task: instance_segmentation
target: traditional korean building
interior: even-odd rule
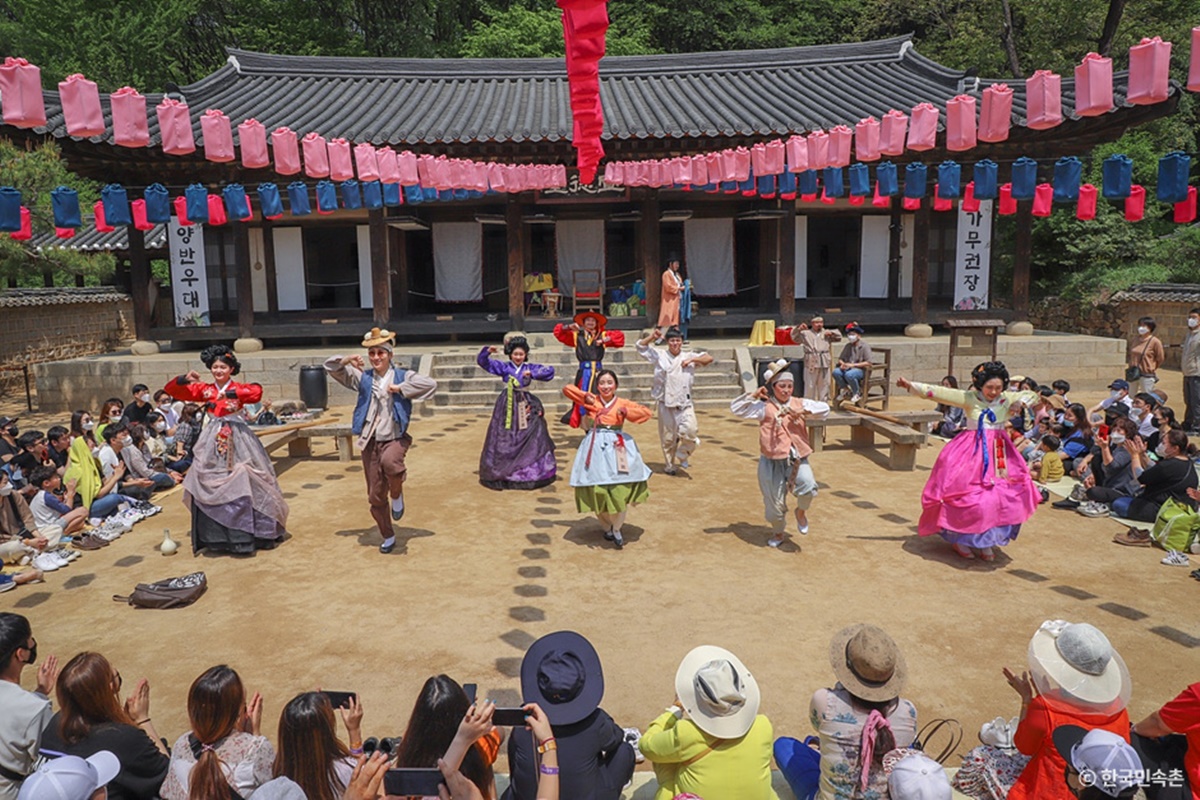
[[[607,290],[645,280],[648,313],[656,314],[660,275],[669,255],[677,254],[693,281],[700,310],[692,329],[743,329],[762,316],[790,322],[801,312],[824,310],[831,323],[854,319],[875,327],[939,321],[952,312],[960,250],[960,212],[933,212],[929,198],[908,212],[895,197],[887,207],[772,199],[735,193],[610,186],[598,179],[594,185],[516,193],[459,194],[460,198],[265,220],[261,216],[200,230],[209,327],[175,328],[172,314],[151,314],[150,260],[169,257],[169,237],[123,228],[101,240],[84,229],[76,241],[113,250],[128,268],[138,338],[186,340],[237,336],[273,340],[354,335],[371,319],[409,337],[501,333],[512,328],[545,329],[554,323],[528,307],[527,276],[538,274],[569,297],[574,279],[597,269]],[[133,149],[114,145],[111,134],[84,140],[67,136],[57,92],[45,92],[49,126],[32,130],[0,127],[7,136],[54,136],[72,170],[102,182],[123,184],[133,199],[150,183],[164,183],[174,196],[198,181],[214,192],[235,181],[252,191],[260,182],[317,181],[205,159],[200,117],[206,109],[222,109],[236,124],[251,117],[266,125],[423,153],[506,163],[573,164],[568,81],[562,60],[418,60],[281,56],[231,50],[226,66],[171,95],[189,104],[198,150],[184,157],[163,154],[153,109],[163,96],[149,94],[151,146]],[[979,98],[992,81],[946,68],[918,54],[908,37],[862,43],[767,50],[605,58],[600,69],[608,160],[637,161],[723,150],[844,124],[929,102],[938,108],[944,125],[947,100],[964,94]],[[1000,164],[1001,182],[1018,156],[1035,158],[1045,180],[1059,156],[1079,155],[1135,126],[1174,111],[1180,87],[1163,103],[1136,106],[1125,103],[1125,74],[1114,80],[1115,109],[1097,116],[1073,117],[1073,81],[1062,80],[1064,122],[1045,131],[1027,128],[1024,82],[1015,82],[1010,138],[957,153],[947,152],[942,131],[933,150],[891,158],[900,168],[917,158],[931,167],[952,158],[967,166],[986,157]],[[1032,203],[1018,203],[1012,319],[1024,320],[1028,314]],[[39,246],[73,246],[72,241],[42,237]],[[990,240],[991,216],[974,225]]]

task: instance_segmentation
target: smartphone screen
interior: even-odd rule
[[[350,698],[358,699],[356,693],[352,692],[330,691],[324,691],[323,693],[328,699],[333,709],[348,708],[350,704]]]
[[[477,684],[473,683],[463,684],[463,689],[471,705],[475,703],[477,695]]]
[[[390,769],[385,773],[384,780],[385,795],[392,796],[406,797],[413,796],[437,796],[439,791],[438,787],[444,782],[441,772],[435,768],[403,768],[399,769]]]
[[[522,708],[495,708],[492,719],[493,724],[498,727],[511,727],[524,726],[528,713]]]

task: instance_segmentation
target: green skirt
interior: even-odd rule
[[[575,487],[576,504],[578,512],[605,513],[615,513],[624,512],[629,505],[636,505],[646,500],[650,495],[647,481],[595,486]]]

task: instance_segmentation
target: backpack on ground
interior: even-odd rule
[[[127,603],[138,608],[147,608],[164,609],[185,607],[193,603],[203,595],[208,587],[205,572],[196,572],[180,577],[167,579],[149,584],[138,584],[129,596],[114,595],[113,600]]]

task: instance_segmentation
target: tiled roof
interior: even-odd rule
[[[1185,302],[1200,303],[1200,284],[1166,284],[1139,284],[1114,294],[1111,298],[1112,302],[1131,301],[1156,302]]]
[[[252,116],[271,130],[285,124],[301,135],[311,131],[356,142],[410,146],[438,143],[499,142],[556,142],[569,140],[572,132],[568,85],[563,59],[386,59],[270,55],[231,49],[227,65],[181,91],[191,110],[197,144],[202,142],[199,120],[205,109],[220,108],[235,125]],[[664,55],[607,57],[599,65],[606,140],[773,136],[855,122],[869,115],[880,116],[893,107],[907,111],[918,102],[929,101],[944,111],[946,100],[964,92],[978,97],[991,81],[967,77],[917,54],[908,36],[870,42],[761,50]],[[66,137],[57,91],[45,93],[49,132],[56,137]],[[1014,141],[1026,135],[1024,83],[1014,80]],[[163,95],[147,94],[151,143],[160,143],[154,109]],[[1125,72],[1115,75],[1116,115],[1124,108]],[[1064,110],[1073,108],[1073,79],[1062,80]],[[109,135],[92,140],[112,142]],[[101,99],[107,116],[108,98]]]
[[[89,252],[99,252],[123,250],[128,249],[128,226],[117,226],[112,232],[99,232],[93,224],[89,223],[77,230],[75,236],[65,239],[59,238],[52,232],[35,235],[29,242],[36,249],[65,249]],[[166,247],[167,234],[166,225],[159,224],[144,233],[146,249],[158,249]]]
[[[33,288],[23,289],[11,289],[0,291],[0,308],[58,305],[85,303],[109,303],[127,299],[128,295],[111,286],[94,287]]]

